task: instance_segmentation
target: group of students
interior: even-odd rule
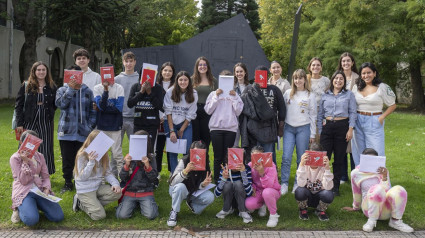
[[[115,78],[115,84],[102,83],[100,75],[89,69],[90,54],[81,48],[73,54],[77,68],[84,72],[83,83],[79,84],[73,80],[57,89],[45,64],[39,61],[34,64],[28,81],[22,85],[16,100],[17,132],[23,133],[21,138],[28,133],[37,134],[43,141],[43,145],[33,158],[28,158],[23,154],[16,153],[10,158],[15,183],[12,192],[13,207],[12,221],[22,221],[29,226],[36,223],[27,222],[27,216],[21,207],[32,192],[28,188],[35,185],[46,193],[51,193],[48,175],[54,173],[53,144],[53,119],[56,107],[61,109],[58,132],[63,164],[62,169],[65,182],[62,192],[73,190],[75,181],[76,193],[73,200],[73,211],[84,210],[94,221],[106,217],[103,205],[121,199],[115,215],[121,219],[130,218],[138,204],[143,215],[152,220],[158,216],[158,208],[154,199],[154,189],[158,186],[166,137],[174,144],[179,139],[187,139],[186,155],[178,162],[176,153],[167,153],[168,167],[171,175],[169,181],[172,207],[167,224],[175,227],[181,202],[186,199],[188,205],[194,213],[199,214],[218,196],[223,195],[224,207],[216,216],[221,219],[237,210],[245,223],[253,222],[250,212],[259,208],[259,216],[265,216],[267,208],[270,214],[267,227],[276,227],[279,217],[276,204],[280,196],[287,194],[292,154],[295,146],[297,155],[297,170],[293,191],[299,207],[299,218],[308,220],[307,207],[315,207],[319,220],[328,220],[325,210],[339,192],[339,187],[345,165],[347,147],[351,139],[354,165],[359,165],[360,153],[369,147],[377,150],[379,155],[384,155],[383,121],[395,108],[395,96],[390,87],[382,82],[374,65],[370,63],[361,64],[359,78],[353,56],[347,52],[341,55],[338,69],[330,79],[321,75],[322,65],[320,58],[313,58],[308,65],[308,76],[302,68],[293,72],[291,84],[281,77],[282,67],[276,60],[271,63],[270,70],[272,74],[265,89],[255,83],[250,84],[246,65],[240,62],[233,67],[235,89],[225,94],[212,74],[208,59],[199,56],[195,64],[193,76],[184,71],[176,72],[172,63],[166,61],[160,69],[154,86],[147,82],[140,84],[140,75],[134,71],[136,60],[134,53],[128,52],[123,55],[124,72]],[[239,145],[239,140],[247,155],[265,152],[273,152],[273,167],[265,167],[260,163],[252,164],[248,158],[233,171],[227,168],[227,149]],[[148,135],[148,155],[140,161],[132,161],[131,155],[123,156],[121,143],[125,134]],[[189,148],[208,149],[211,142],[214,154],[213,172],[209,167],[208,152],[206,171],[194,171],[194,165],[190,162]],[[107,153],[99,159],[97,154],[83,151],[101,131],[113,139],[111,160]],[[323,167],[310,167],[305,165],[308,155],[304,153],[310,146],[320,143],[327,153]],[[414,230],[400,220],[404,210],[405,202],[399,202],[391,216],[390,226],[403,231]],[[353,209],[358,209],[360,200],[365,201],[372,182],[368,181],[363,189],[359,180],[353,188],[354,200]],[[370,232],[377,220],[389,216],[369,215],[372,206],[381,206],[370,201],[363,209],[370,220],[362,229]],[[279,137],[283,137],[283,151],[280,184],[277,173],[275,145]],[[48,186],[32,181],[21,182],[21,176],[40,175]],[[213,193],[207,190],[195,195],[196,191],[204,189],[213,182],[217,185]],[[60,206],[52,206],[48,208],[59,210],[63,217],[47,219],[57,221],[64,218]],[[398,188],[394,195],[404,197],[405,190]],[[333,174],[328,163],[333,154]],[[384,176],[370,176],[374,181]],[[269,70],[263,66],[258,66],[257,70]],[[382,114],[383,104],[389,107]],[[44,165],[37,157],[45,158]],[[47,214],[42,206],[36,206]],[[363,196],[359,199],[359,188]]]

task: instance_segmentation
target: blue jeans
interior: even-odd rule
[[[273,161],[275,165],[276,163],[276,156],[275,145],[274,141],[273,143],[262,143],[258,142],[257,144],[263,147],[265,153],[266,152],[272,152],[273,157]]]
[[[151,220],[155,219],[159,214],[158,209],[158,207],[154,199],[154,196],[138,197],[139,198],[136,197],[124,196],[116,211],[116,217],[119,219],[126,219],[131,217],[137,206],[138,205],[139,205],[141,210],[141,214]]]
[[[353,158],[356,167],[360,162],[360,155],[364,149],[368,148],[372,148],[377,151],[379,156],[385,156],[385,140],[384,125],[381,125],[378,119],[380,115],[370,116],[362,115],[357,113],[357,119],[355,128],[351,142]]]
[[[281,183],[288,185],[290,175],[290,171],[293,151],[296,145],[297,161],[297,169],[300,162],[302,154],[308,149],[310,136],[310,124],[305,125],[297,127],[293,127],[289,124],[285,124],[284,130],[283,141],[283,151],[281,167]],[[296,176],[295,178],[295,184],[296,182]]]
[[[41,210],[49,221],[58,222],[64,220],[64,215],[62,209],[58,203],[52,202],[31,192],[30,191],[24,199],[22,203],[18,208],[21,221],[28,226],[32,226],[38,223],[39,219],[39,210]]]
[[[187,141],[186,150],[186,154],[187,154],[189,150],[192,143],[192,125],[190,122],[188,126],[183,133],[182,138],[178,138],[181,139],[186,139]],[[175,169],[176,168],[178,163],[177,159],[178,155],[177,153],[169,153],[170,165],[170,169],[171,169],[170,173],[173,174]],[[167,121],[165,121],[164,124],[164,129],[167,134],[167,138],[171,137],[170,136],[170,131],[169,126]],[[177,132],[182,127],[184,122],[181,123],[177,125],[173,123],[174,127],[173,129]]]
[[[180,212],[180,209],[182,201],[187,198],[187,197],[189,193],[184,183],[179,183],[173,186],[170,186],[169,191],[169,193],[172,199],[172,209],[177,212]],[[214,194],[210,191],[208,190],[196,197],[192,195],[190,201],[195,214],[199,214],[209,205],[214,201]]]

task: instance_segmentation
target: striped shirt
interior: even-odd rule
[[[229,169],[229,177],[227,180],[223,178],[222,174],[223,170],[220,170],[219,182],[214,191],[215,196],[218,197],[221,195],[224,187],[224,184],[228,181],[234,182],[238,181],[242,181],[246,194],[247,197],[251,196],[253,192],[252,185],[251,169],[249,166],[245,166],[245,171],[240,172],[238,171],[232,173],[231,169],[230,171]]]

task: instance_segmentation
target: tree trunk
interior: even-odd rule
[[[412,109],[420,111],[425,110],[424,90],[422,86],[422,82],[420,66],[421,66],[420,61],[414,61],[409,63],[410,76],[412,91],[412,102],[410,106]]]

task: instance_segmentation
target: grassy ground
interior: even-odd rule
[[[425,229],[425,207],[421,201],[424,197],[425,191],[424,181],[425,177],[423,172],[425,157],[424,147],[425,143],[425,117],[417,114],[401,113],[396,112],[389,117],[386,122],[386,143],[387,163],[391,176],[391,181],[393,185],[399,184],[405,187],[408,192],[409,198],[403,220],[416,229]],[[169,175],[166,164],[163,164],[160,186],[155,192],[155,197],[159,207],[160,216],[151,222],[136,212],[130,220],[116,220],[115,215],[115,203],[106,206],[107,218],[101,221],[93,221],[83,212],[74,213],[71,208],[74,191],[59,195],[63,182],[61,170],[61,160],[58,143],[55,139],[55,161],[57,172],[51,178],[53,190],[63,199],[60,203],[65,214],[65,220],[59,223],[51,223],[41,215],[41,221],[35,228],[42,229],[168,229],[166,223],[171,206],[171,199],[168,193],[168,186],[166,182]],[[341,196],[336,198],[328,210],[330,222],[320,222],[310,210],[310,221],[301,221],[298,217],[298,211],[294,195],[290,193],[278,199],[278,211],[280,218],[276,230],[359,230],[366,221],[362,213],[350,213],[341,211],[341,207],[351,205],[352,201],[351,189],[349,184],[342,184],[341,189]],[[14,134],[10,128],[13,111],[11,104],[6,105],[0,105],[0,138],[2,142],[0,160],[0,188],[0,199],[4,202],[0,202],[0,229],[7,229],[24,228],[25,226],[21,223],[15,225],[10,222],[10,216],[12,177],[9,162],[10,155],[18,149]],[[179,215],[178,225],[196,230],[211,229],[266,229],[267,217],[259,218],[256,212],[253,216],[254,222],[247,225],[243,223],[241,218],[232,215],[223,220],[215,218],[215,214],[222,209],[222,198],[219,198],[200,215],[195,215],[190,212],[186,205],[182,203],[182,209]],[[387,222],[378,222],[376,230],[389,230]],[[293,184],[295,169],[295,161],[293,160],[290,184]],[[124,153],[128,152],[128,142],[126,139],[123,146]],[[281,154],[280,150],[277,157],[280,168]]]

